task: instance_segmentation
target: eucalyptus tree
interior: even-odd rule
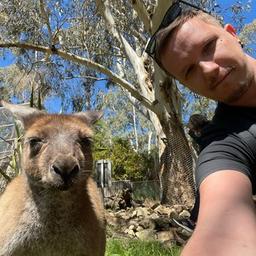
[[[254,55],[255,57],[256,51],[256,18],[254,21],[250,23],[245,25],[242,29],[240,34],[239,35],[239,36],[241,40],[245,46],[245,50],[249,52],[247,53]]]
[[[147,151],[150,155],[150,150],[155,144],[155,134],[153,126],[151,122],[149,122],[140,106],[133,102],[133,99],[128,97],[128,95],[123,90],[118,87],[111,86],[107,93],[100,91],[98,95],[97,105],[103,109],[107,110],[104,116],[104,120],[111,131],[111,136],[110,141],[113,137],[117,137],[129,140],[132,147],[136,152],[140,152]]]
[[[0,48],[5,49],[11,48],[18,57],[18,62],[22,65],[29,65],[31,57],[36,51],[36,65],[50,70],[48,78],[55,81],[59,87],[64,76],[71,74],[75,76],[82,73],[80,69],[85,73],[92,72],[95,80],[100,78],[107,79],[111,83],[121,87],[133,101],[135,105],[140,105],[140,109],[153,125],[157,136],[161,166],[159,171],[162,183],[162,202],[191,204],[193,196],[193,185],[191,172],[193,161],[182,123],[181,95],[175,81],[169,77],[154,64],[144,52],[144,48],[148,38],[157,28],[165,11],[173,1],[158,0],[74,0],[70,1],[34,0],[21,1],[17,0],[2,0],[0,6],[1,10],[0,21]],[[204,4],[209,1],[202,1]]]
[[[45,77],[44,72],[40,72],[35,70],[31,70],[28,72],[17,65],[14,64],[4,68],[0,68],[0,76],[1,86],[2,90],[6,92],[4,96],[1,93],[1,98],[10,99],[8,98],[15,97],[24,102],[31,102],[31,105],[35,105],[41,108],[41,101],[51,94],[51,89],[50,84],[46,81]]]

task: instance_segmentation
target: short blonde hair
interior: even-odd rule
[[[177,28],[184,24],[187,21],[195,17],[196,17],[202,20],[207,23],[221,27],[222,27],[222,25],[219,21],[219,20],[207,13],[200,10],[186,10],[179,16],[168,26],[167,27],[160,30],[156,35],[156,42],[155,59],[159,66],[168,73],[163,66],[161,62],[161,53],[162,51],[165,47],[168,42],[169,39]]]

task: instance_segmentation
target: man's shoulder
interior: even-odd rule
[[[246,129],[246,127],[250,126],[251,124],[256,122],[256,108],[254,107],[247,107],[233,106],[227,105],[223,103],[218,103],[214,116],[211,122],[217,126],[218,126],[229,129],[240,129],[239,127],[241,127],[241,129]]]
[[[225,104],[225,103],[218,102],[217,105],[215,112],[215,114],[217,114],[223,112],[229,112],[233,113],[232,112],[237,110],[238,111],[255,111],[256,109],[254,106],[253,108],[251,107],[235,106]]]
[[[200,148],[202,149],[212,142],[218,140],[224,139],[227,136],[232,133],[239,133],[245,130],[248,130],[250,126],[256,122],[256,108],[230,106],[222,103],[218,103],[213,119],[209,123],[202,131]]]

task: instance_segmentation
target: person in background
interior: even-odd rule
[[[188,133],[192,139],[192,142],[193,146],[197,152],[198,153],[200,152],[201,138],[202,130],[208,123],[209,125],[209,121],[204,115],[196,113],[191,115],[188,122]]]

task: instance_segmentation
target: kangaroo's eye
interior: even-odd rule
[[[42,139],[41,139],[37,137],[31,137],[33,138],[29,138],[28,141],[31,147],[32,147],[38,144],[42,143]]]
[[[92,140],[90,137],[83,137],[79,139],[79,144],[83,147],[87,147],[91,146]]]
[[[30,147],[31,151],[31,152],[33,155],[37,154],[41,148],[43,143],[43,140],[41,138],[35,137],[31,137],[30,139],[29,137],[27,141]]]

